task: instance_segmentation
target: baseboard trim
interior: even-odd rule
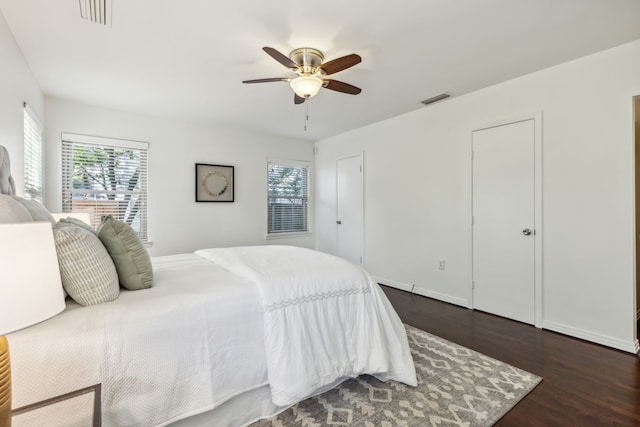
[[[412,292],[419,295],[435,299],[463,307],[468,308],[468,301],[465,299],[427,290],[418,286],[415,286],[387,279],[381,277],[373,276],[373,279],[378,283],[408,292]]]
[[[627,352],[637,354],[640,350],[640,343],[637,339],[632,341],[626,341],[573,327],[555,322],[542,320],[542,328],[580,339],[609,347]],[[467,299],[459,298],[425,289],[420,287],[376,276],[372,278],[378,283],[398,289],[449,303],[467,308],[469,307]]]
[[[638,340],[632,341],[626,341],[588,331],[554,322],[550,321],[542,321],[542,328],[567,335],[620,350],[631,353],[636,353],[639,351]]]

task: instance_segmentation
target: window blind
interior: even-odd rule
[[[103,216],[110,215],[130,225],[137,233],[142,241],[147,241],[147,159],[148,143],[62,133],[63,212],[88,212],[94,225],[99,224]]]
[[[298,163],[268,162],[268,233],[303,232],[308,231],[308,163]]]
[[[43,198],[43,160],[42,133],[42,128],[40,122],[31,109],[30,109],[25,102],[23,115],[24,127],[24,176],[25,198],[30,199],[34,199],[42,202]]]

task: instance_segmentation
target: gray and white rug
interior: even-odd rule
[[[394,381],[384,383],[370,376],[363,376],[343,382],[339,387],[301,402],[272,418],[254,423],[250,427],[310,427],[333,426],[382,427],[445,426],[491,426],[532,390],[542,378],[405,324],[418,377],[418,386],[414,388]]]

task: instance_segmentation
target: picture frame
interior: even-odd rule
[[[195,202],[234,202],[234,166],[197,163],[195,165]]]

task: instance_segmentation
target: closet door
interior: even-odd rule
[[[474,131],[473,138],[473,302],[474,308],[523,322],[533,324],[535,319],[535,156],[535,122],[531,119]]]
[[[337,159],[336,170],[337,198],[336,204],[337,208],[336,222],[337,236],[337,255],[358,265],[363,265],[363,237],[364,229],[362,163],[362,155],[357,155]]]

